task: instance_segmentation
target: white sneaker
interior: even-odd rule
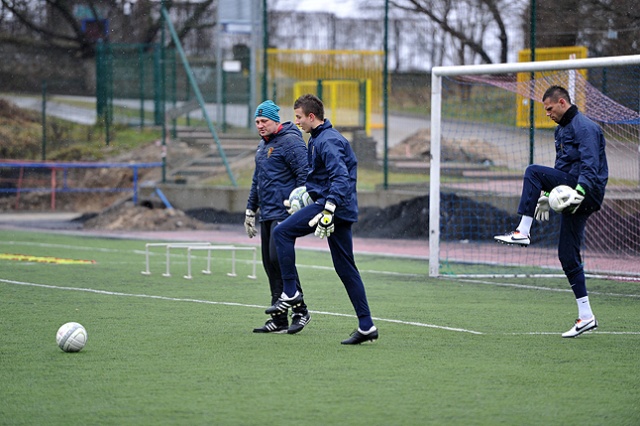
[[[524,235],[518,231],[514,231],[503,235],[498,235],[494,236],[494,240],[501,243],[505,244],[527,246],[530,244],[530,240],[529,236]]]
[[[596,320],[595,316],[587,320],[577,319],[574,325],[571,329],[561,335],[564,338],[571,338],[576,337],[583,333],[587,331],[596,329],[598,326],[597,320]]]

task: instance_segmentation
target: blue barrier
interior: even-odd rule
[[[94,192],[100,193],[133,192],[133,202],[137,204],[138,198],[138,170],[144,168],[149,168],[162,167],[163,163],[159,162],[143,163],[119,163],[97,162],[42,162],[20,161],[16,160],[14,161],[0,161],[0,179],[3,174],[1,169],[6,168],[20,168],[20,177],[15,187],[0,187],[0,193],[13,193],[17,194],[29,192],[51,192],[51,208],[55,211],[55,193],[71,193]],[[131,188],[72,188],[68,186],[67,174],[69,169],[91,169],[94,168],[128,168],[133,170],[133,180]],[[49,169],[51,174],[51,182],[50,187],[34,187],[22,188],[22,177],[24,168],[37,169]],[[63,170],[63,181],[62,186],[58,187],[57,180],[57,171]]]

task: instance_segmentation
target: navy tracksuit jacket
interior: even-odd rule
[[[334,267],[346,290],[358,317],[360,330],[369,330],[373,325],[364,286],[354,259],[351,228],[353,223],[357,221],[358,212],[356,186],[357,178],[357,160],[348,141],[333,127],[329,120],[325,119],[323,124],[312,130],[307,149],[310,168],[306,183],[307,190],[315,203],[303,208],[278,225],[273,232],[282,274],[285,294],[290,297],[296,293],[295,280],[297,274],[295,263],[295,239],[313,233],[315,229],[309,226],[309,221],[324,210],[325,201],[329,201],[336,205],[334,217],[335,231],[327,239],[330,249]]]
[[[605,151],[606,142],[601,128],[579,111],[573,104],[565,113],[555,130],[556,159],[554,168],[537,165],[529,165],[525,172],[523,189],[518,211],[521,215],[534,216],[535,209],[541,190],[548,192],[558,185],[568,185],[574,189],[579,183],[586,192],[585,199],[574,214],[566,213],[562,214],[558,252],[560,262],[564,271],[572,286],[576,280],[584,282],[584,274],[580,250],[583,244],[586,221],[591,214],[601,208],[608,179],[608,165]],[[584,284],[573,288],[577,299],[586,295],[586,287],[583,291]]]
[[[308,163],[306,147],[300,131],[296,125],[291,122],[284,122],[278,132],[272,135],[268,140],[262,139],[258,146],[255,158],[255,168],[246,208],[255,212],[259,208],[261,221],[286,219],[288,215],[283,203],[289,196],[292,190],[299,186],[303,186],[306,180]]]

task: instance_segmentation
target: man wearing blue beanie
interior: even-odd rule
[[[283,293],[283,283],[278,259],[272,234],[276,226],[290,215],[283,203],[294,189],[305,184],[308,168],[307,150],[301,132],[296,125],[290,122],[280,123],[279,108],[273,101],[267,100],[260,104],[255,110],[255,124],[261,138],[255,157],[255,168],[246,209],[245,229],[250,239],[258,234],[255,224],[256,212],[260,212],[260,229],[262,262],[269,281],[272,306]],[[291,323],[289,327],[288,310],[274,313],[262,327],[252,330],[257,333],[285,333],[294,334],[300,332],[311,319],[307,307],[304,302],[292,309]],[[296,289],[302,294],[299,278],[297,282]]]
[[[278,107],[272,100],[268,100],[261,103],[256,109],[254,117],[258,118],[259,117],[264,117],[269,119],[279,124],[281,120],[279,114],[280,107]]]

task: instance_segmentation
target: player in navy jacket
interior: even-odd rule
[[[327,237],[334,267],[345,288],[358,317],[358,328],[342,344],[357,344],[378,339],[378,333],[371,316],[364,285],[354,260],[351,228],[358,215],[356,187],[357,179],[357,160],[348,141],[324,117],[324,108],[322,102],[313,95],[303,95],[294,102],[295,121],[303,130],[311,135],[308,145],[309,172],[306,183],[307,190],[314,203],[299,210],[277,226],[274,232],[274,237],[282,274],[284,291],[279,300],[265,311],[271,314],[284,311],[302,302],[302,294],[296,289],[295,242],[297,238],[313,233],[320,238]]]
[[[258,208],[260,213],[260,222],[262,262],[269,281],[271,293],[271,304],[276,303],[283,290],[282,279],[273,237],[273,231],[278,224],[289,216],[283,202],[294,188],[304,185],[308,169],[306,146],[301,133],[297,126],[290,122],[280,123],[279,107],[269,99],[258,106],[255,113],[255,124],[261,138],[255,157],[255,168],[246,209],[245,228],[250,239],[256,235],[255,219]],[[265,325],[252,331],[259,333],[286,333],[289,329],[288,312],[273,314]],[[302,303],[292,310],[292,329],[301,330],[310,318],[306,305]],[[297,275],[294,279],[298,292],[302,292]]]
[[[561,265],[574,293],[578,306],[578,319],[570,330],[562,334],[563,337],[576,337],[586,331],[597,328],[598,324],[590,306],[580,249],[583,245],[586,223],[590,215],[601,208],[608,179],[608,167],[605,149],[606,142],[601,128],[578,110],[577,106],[571,104],[570,96],[565,88],[558,86],[551,86],[544,94],[542,100],[547,115],[558,124],[555,130],[556,159],[554,168],[537,165],[529,165],[525,171],[522,194],[517,212],[523,216],[515,232],[494,236],[496,240],[502,243],[525,246],[530,244],[529,235],[534,216],[539,221],[549,220],[549,192],[558,185],[566,185],[572,188],[563,201],[565,206],[562,211],[558,254]]]

